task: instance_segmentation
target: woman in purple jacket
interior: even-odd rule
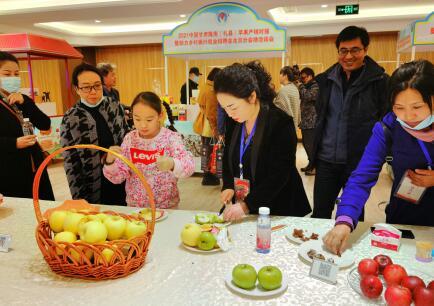
[[[372,135],[357,169],[353,172],[345,187],[342,195],[338,202],[335,227],[327,233],[323,240],[327,248],[338,254],[344,249],[346,241],[354,228],[370,193],[370,189],[375,185],[386,156],[391,152],[393,159],[391,163],[395,179],[393,185],[389,203],[386,209],[386,223],[434,226],[434,161],[434,119],[433,112],[434,90],[434,66],[430,61],[422,60],[404,64],[393,73],[390,82],[390,93],[393,110],[374,126]]]

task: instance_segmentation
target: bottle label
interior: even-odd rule
[[[269,229],[258,229],[257,234],[257,248],[260,249],[269,249],[271,245],[271,230]]]

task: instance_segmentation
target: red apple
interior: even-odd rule
[[[414,289],[414,293],[413,294],[415,306],[433,306],[434,304],[434,290],[422,287],[418,287]]]
[[[401,286],[408,288],[412,293],[414,297],[414,290],[418,287],[425,287],[425,283],[424,282],[420,277],[416,276],[407,276],[403,278],[401,282]]]
[[[360,261],[358,265],[358,271],[361,277],[363,277],[369,275],[373,275],[378,276],[379,271],[379,267],[377,262],[372,259],[367,258]]]
[[[362,278],[360,282],[360,287],[364,295],[369,298],[372,299],[378,298],[381,294],[383,290],[383,285],[381,281],[377,276],[373,275],[369,275],[362,277]]]
[[[388,286],[385,292],[385,298],[388,306],[410,306],[412,302],[412,296],[411,291],[407,288],[400,286],[394,285]]]
[[[383,272],[383,275],[386,282],[387,286],[394,285],[400,285],[402,280],[407,274],[406,270],[401,266],[396,264],[391,264],[386,267]]]
[[[389,256],[381,254],[377,255],[373,258],[378,264],[379,266],[379,273],[380,275],[383,274],[384,268],[389,265],[394,263],[392,261],[392,260]]]
[[[434,290],[434,280],[430,282],[427,286],[428,289]]]

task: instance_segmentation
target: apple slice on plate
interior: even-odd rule
[[[152,217],[152,209],[150,208],[143,208],[135,212],[140,214],[146,221],[151,221]],[[164,210],[160,209],[156,209],[155,216],[156,223],[157,222],[162,221],[168,217],[168,212]]]
[[[341,269],[347,268],[354,264],[354,253],[349,249],[345,250],[341,256],[338,256],[328,251],[323,244],[322,240],[310,240],[300,245],[298,252],[299,256],[309,263],[312,263],[313,259],[310,257],[314,256],[320,259],[333,262]]]

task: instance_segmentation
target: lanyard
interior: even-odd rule
[[[422,150],[428,163],[428,169],[431,170],[432,170],[432,164],[433,166],[432,160],[426,147],[424,143],[419,139],[417,139],[418,143]]]
[[[245,152],[250,144],[253,137],[255,133],[256,128],[257,120],[256,120],[250,134],[247,139],[246,143],[244,142],[245,134],[246,131],[245,124],[242,125],[242,130],[240,144],[239,164],[240,172],[240,178],[243,179],[243,168],[242,159]]]

